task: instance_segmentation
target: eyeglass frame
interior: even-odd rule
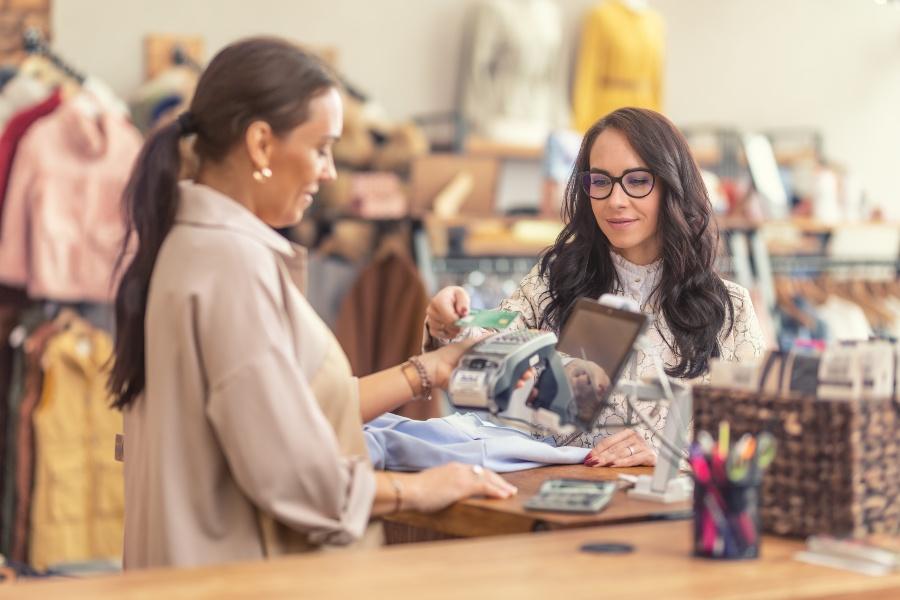
[[[614,188],[617,182],[625,194],[631,198],[640,199],[647,197],[652,192],[655,187],[656,175],[647,168],[639,167],[627,169],[617,178],[605,170],[585,171],[578,172],[581,180],[581,185],[582,189],[589,198],[595,200],[603,200],[608,199],[612,194]],[[623,181],[625,177],[634,172],[643,172],[648,174],[651,178],[651,183],[650,188],[647,193],[641,196],[636,196],[630,193],[625,187]],[[601,197],[597,197],[591,196],[589,189],[591,186],[586,184],[584,178],[593,174],[601,174],[610,178],[611,182],[609,193],[605,196]]]

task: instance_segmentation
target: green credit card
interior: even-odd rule
[[[516,318],[520,313],[517,311],[508,311],[499,309],[481,310],[476,309],[471,311],[468,315],[456,321],[455,325],[461,328],[478,327],[488,329],[502,330],[509,326]]]

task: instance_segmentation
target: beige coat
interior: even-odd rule
[[[175,225],[162,246],[151,281],[146,320],[146,391],[125,414],[125,567],[182,566],[260,558],[280,553],[355,542],[366,534],[376,484],[362,437],[357,381],[333,336],[302,295],[306,256],[236,202],[205,186],[183,181]]]

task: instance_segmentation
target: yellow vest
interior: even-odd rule
[[[31,512],[30,563],[40,569],[62,563],[99,559],[120,559],[123,539],[124,498],[122,465],[114,459],[115,434],[122,432],[122,415],[110,407],[111,399],[106,390],[108,376],[107,363],[112,351],[112,344],[108,335],[77,321],[49,342],[43,358],[44,379],[40,402],[33,415],[36,448],[34,490]]]

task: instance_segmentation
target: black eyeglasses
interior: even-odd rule
[[[635,199],[643,198],[650,194],[655,184],[655,176],[648,170],[639,168],[625,170],[620,177],[614,177],[604,172],[583,172],[579,174],[582,188],[590,198],[598,200],[607,199],[612,193],[614,186],[617,181],[627,195]]]

